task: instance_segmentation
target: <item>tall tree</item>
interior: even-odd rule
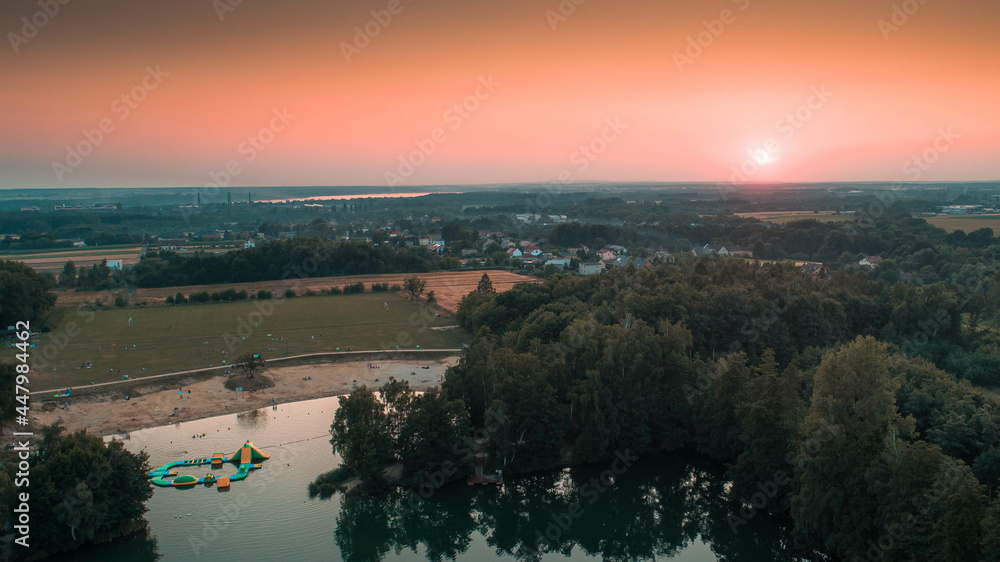
[[[39,275],[31,268],[23,263],[15,261],[3,260],[0,263],[0,329],[5,329],[19,321],[40,322],[55,303],[56,298],[50,291],[52,287],[51,283],[45,278]],[[40,328],[40,324],[34,328]]]
[[[458,479],[468,474],[469,454],[468,442],[471,434],[471,426],[468,413],[463,402],[459,400],[450,400],[435,386],[414,399],[400,434],[400,455],[404,471],[404,484],[417,488],[426,483],[436,487],[447,481]]]
[[[841,557],[863,556],[870,540],[876,540],[879,532],[877,523],[878,499],[868,492],[871,482],[867,479],[881,463],[884,453],[898,463],[899,442],[913,432],[913,419],[900,416],[895,403],[895,392],[899,384],[889,376],[887,346],[870,337],[859,337],[855,341],[825,356],[815,374],[812,401],[802,427],[803,445],[796,458],[797,470],[794,495],[791,499],[791,509],[798,534],[810,541],[821,541],[826,549]]]
[[[63,287],[71,287],[76,284],[77,269],[73,261],[70,260],[65,263],[62,273],[59,277],[59,285]]]
[[[411,301],[416,301],[423,292],[426,285],[426,281],[416,276],[410,276],[405,278],[403,288],[408,297]]]
[[[484,273],[479,282],[477,287],[477,291],[481,293],[496,293],[491,280],[487,273]]]
[[[333,451],[341,457],[343,466],[349,474],[359,477],[366,492],[385,489],[384,466],[393,459],[393,446],[388,417],[383,403],[375,396],[373,392],[362,386],[347,396],[342,397],[331,428]]]

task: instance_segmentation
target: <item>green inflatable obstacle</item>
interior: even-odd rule
[[[208,458],[182,460],[169,463],[150,471],[147,475],[151,480],[153,484],[162,487],[176,487],[180,488],[189,487],[199,484],[211,485],[215,483],[220,490],[227,489],[231,481],[243,480],[253,470],[261,468],[259,461],[267,460],[270,456],[254,446],[252,441],[247,441],[235,452],[229,455],[219,452]],[[216,478],[211,472],[200,478],[189,475],[179,475],[175,468],[182,467],[193,467],[207,464],[219,469],[224,461],[237,465],[237,473],[233,476]]]

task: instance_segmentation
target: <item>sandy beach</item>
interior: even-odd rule
[[[32,409],[32,425],[36,429],[60,419],[69,431],[85,429],[90,433],[106,435],[266,407],[276,399],[278,404],[350,393],[355,384],[372,388],[381,386],[392,376],[400,380],[406,380],[414,390],[425,390],[440,383],[447,367],[457,363],[458,355],[444,359],[424,360],[383,361],[377,364],[378,368],[370,368],[365,361],[292,366],[266,370],[264,374],[275,382],[273,387],[253,393],[236,393],[223,387],[226,377],[219,376],[182,386],[184,394],[178,394],[179,386],[165,389],[161,386],[135,389],[137,396],[113,399],[110,394],[87,396],[60,401],[58,407]]]

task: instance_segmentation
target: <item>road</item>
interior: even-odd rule
[[[149,376],[118,381],[113,381],[69,388],[84,389],[134,383],[138,381],[147,382],[161,378],[223,370],[228,367],[210,367]],[[380,353],[380,350],[369,350],[367,351],[333,352],[323,352],[284,357],[269,360],[268,364],[297,359],[312,357],[331,356],[340,357],[356,355],[368,355],[374,353]],[[419,350],[391,350],[384,353],[439,353],[443,352],[460,353],[461,349],[421,349]],[[63,392],[65,388],[61,388],[30,392],[29,395],[49,395]]]

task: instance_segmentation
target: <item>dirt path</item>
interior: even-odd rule
[[[32,409],[32,427],[36,430],[61,418],[67,429],[71,431],[82,429],[101,435],[165,425],[231,413],[236,413],[271,405],[273,398],[282,403],[346,394],[351,391],[355,383],[371,388],[381,386],[391,376],[408,381],[414,390],[425,390],[440,383],[447,367],[457,363],[458,355],[444,359],[423,361],[413,360],[379,362],[379,368],[369,368],[364,361],[271,368],[265,374],[275,382],[274,387],[253,394],[244,393],[238,398],[235,393],[224,388],[225,377],[221,376],[183,386],[183,395],[179,395],[177,387],[165,390],[157,388],[137,389],[139,396],[114,400],[107,396],[86,396],[58,402],[66,409],[56,407],[46,411]]]

